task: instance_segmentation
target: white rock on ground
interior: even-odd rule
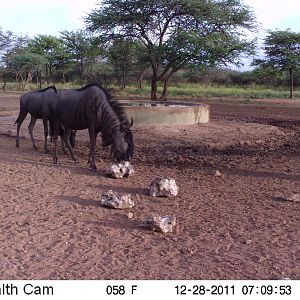
[[[155,197],[160,196],[167,197],[176,196],[178,193],[178,188],[174,179],[172,178],[161,178],[159,177],[157,178],[151,182],[149,192],[150,196]]]
[[[111,165],[105,172],[106,175],[113,178],[119,178],[128,177],[134,174],[134,170],[130,163],[131,162],[126,161],[120,163]]]
[[[170,232],[172,232],[173,228],[176,224],[176,217],[168,216],[161,216],[163,217],[158,216],[154,216],[145,220],[141,225],[143,227],[149,228],[151,230],[165,233]]]
[[[131,199],[131,194],[119,194],[110,190],[108,190],[101,195],[100,201],[102,206],[105,206],[118,209],[126,209],[131,208],[135,206],[135,202]]]

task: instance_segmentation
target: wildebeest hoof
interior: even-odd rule
[[[97,168],[96,165],[91,163],[90,162],[89,166],[91,170],[95,170],[96,172]]]
[[[49,150],[48,149],[44,149],[45,154],[46,153],[49,153]]]
[[[89,164],[89,166],[92,172],[93,171],[97,171],[97,168],[95,164]]]

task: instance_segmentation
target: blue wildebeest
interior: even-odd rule
[[[129,124],[126,114],[118,102],[111,99],[105,89],[96,84],[90,84],[80,89],[69,89],[60,91],[56,96],[57,99],[55,109],[55,114],[56,119],[54,123],[54,150],[53,159],[54,163],[58,163],[56,148],[58,133],[58,127],[60,123],[66,128],[66,133],[64,140],[71,153],[73,159],[76,160],[73,150],[70,146],[68,137],[71,130],[77,130],[88,129],[90,140],[90,147],[88,163],[92,169],[96,169],[95,158],[94,154],[95,150],[97,133],[101,132],[104,147],[111,145],[113,157],[118,161],[129,160],[133,157],[134,145],[132,133],[130,129],[131,124]]]
[[[51,134],[53,136],[53,126],[52,124],[54,107],[55,103],[55,95],[57,94],[57,90],[54,85],[41,90],[32,91],[26,93],[20,97],[20,110],[19,115],[15,123],[17,126],[17,132],[16,147],[20,148],[19,147],[19,134],[21,125],[29,112],[31,116],[31,120],[28,127],[32,143],[35,150],[37,149],[34,139],[33,134],[33,128],[35,124],[37,119],[42,119],[43,121],[45,141],[44,144],[44,148],[45,152],[48,152],[47,138],[49,131],[48,120],[50,124]],[[73,148],[75,145],[75,134],[73,131],[70,136],[70,141]],[[64,129],[60,126],[59,133],[61,137],[64,133]]]

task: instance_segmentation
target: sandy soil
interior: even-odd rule
[[[104,176],[104,170],[111,164],[108,152],[98,147],[97,152],[98,172],[94,173],[87,168],[87,131],[79,132],[76,150],[80,162],[76,165],[63,153],[59,153],[60,165],[52,165],[52,155],[43,153],[42,121],[38,121],[34,132],[39,150],[33,151],[27,128],[29,116],[21,128],[20,149],[15,148],[16,128],[13,124],[18,112],[18,94],[1,93],[0,100],[0,279],[286,279],[300,279],[299,250],[299,202],[284,201],[284,197],[300,192],[300,101],[252,101],[236,104],[216,100],[207,102],[211,105],[211,121],[207,124],[188,126],[133,126],[136,150],[132,163],[136,172],[135,176],[123,179],[109,179]],[[100,206],[99,196],[108,189],[131,194],[138,205],[132,209],[133,219],[127,217],[128,211],[107,209]],[[174,198],[153,198],[147,195],[149,184],[156,176],[172,176],[179,186],[179,195]],[[139,226],[144,219],[155,214],[176,216],[178,222],[174,232],[165,234],[148,231]],[[214,176],[217,169],[223,174],[219,177]]]

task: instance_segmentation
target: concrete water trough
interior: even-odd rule
[[[181,125],[185,124],[188,125],[200,123],[207,123],[209,120],[210,110],[210,106],[205,104],[201,104],[184,102],[161,102],[139,101],[127,101],[121,100],[121,102],[129,119],[133,118],[135,124],[160,124],[165,125],[172,124]]]

